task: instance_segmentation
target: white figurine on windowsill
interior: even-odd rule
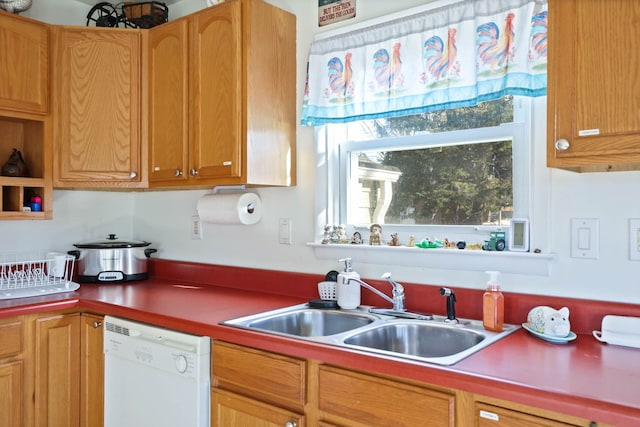
[[[32,0],[0,0],[0,8],[8,12],[17,14],[24,11],[28,10],[32,4]]]

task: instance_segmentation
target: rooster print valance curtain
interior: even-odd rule
[[[418,14],[336,36],[315,41],[310,50],[302,114],[302,124],[311,126],[329,123],[343,123],[360,120],[400,116],[473,105],[507,95],[515,95],[535,97],[546,95],[547,49],[547,0],[466,0]]]

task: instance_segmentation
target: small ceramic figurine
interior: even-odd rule
[[[381,237],[382,235],[382,227],[378,224],[372,224],[370,227],[370,233],[369,244],[372,245],[381,245],[382,243]]]
[[[344,224],[340,224],[338,227],[337,231],[338,243],[348,243],[349,241],[347,236],[346,227]]]
[[[558,310],[548,306],[537,306],[530,310],[527,317],[527,321],[530,328],[541,334],[557,337],[567,337],[570,333],[569,310],[566,306]]]
[[[407,244],[408,247],[414,247],[415,243],[415,236],[410,234],[409,241]]]
[[[351,244],[361,244],[362,242],[362,237],[360,233],[358,232],[354,232],[354,233],[351,240]]]
[[[388,243],[389,246],[401,246],[401,244],[399,240],[398,235],[397,233],[393,233],[392,235],[391,233],[391,241],[389,242]]]
[[[330,239],[330,243],[334,243],[334,244],[339,242],[338,231],[338,227],[337,225],[333,225],[332,227]]]
[[[10,13],[18,14],[19,13],[25,11],[30,8],[32,4],[32,0],[0,0],[0,8]]]
[[[333,231],[333,226],[328,224],[324,226],[324,233],[323,238],[321,242],[322,244],[326,244],[330,243],[332,231]]]

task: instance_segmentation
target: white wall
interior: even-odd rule
[[[112,231],[124,237],[149,240],[159,250],[158,257],[171,259],[323,274],[339,267],[338,262],[316,259],[312,250],[305,245],[316,236],[315,212],[316,164],[313,129],[298,127],[298,187],[257,189],[262,199],[265,213],[261,222],[253,226],[220,226],[204,224],[204,240],[191,240],[191,216],[195,214],[196,200],[207,191],[183,191],[124,193],[69,191],[54,190],[54,221],[18,221],[0,222],[0,250],[39,248],[67,250],[76,242],[101,237]],[[507,291],[640,303],[640,262],[628,261],[628,218],[640,218],[640,199],[635,195],[640,172],[581,174],[547,169],[544,164],[544,117],[537,117],[538,132],[534,162],[534,189],[536,204],[531,218],[537,222],[537,236],[532,237],[533,246],[543,244],[542,251],[556,253],[548,277],[515,275],[504,275],[500,280]],[[396,280],[459,287],[482,288],[486,280],[484,273],[367,264],[359,258],[354,266],[364,277],[375,278],[385,271],[392,271]],[[324,30],[317,27],[317,0],[269,0],[298,16],[298,95],[302,92],[307,52],[314,34]],[[598,218],[600,226],[600,257],[596,260],[574,259],[570,257],[570,218]],[[50,1],[34,0],[34,6],[25,15],[53,23],[84,25],[90,4],[68,0]],[[422,0],[361,1],[357,2],[357,19],[328,26],[329,30],[426,3]],[[293,226],[293,245],[281,245],[278,241],[278,218],[291,218]],[[170,16],[174,17],[204,7],[204,0],[183,0],[170,6]],[[298,110],[302,99],[298,96]]]

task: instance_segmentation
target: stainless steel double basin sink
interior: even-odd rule
[[[442,365],[451,365],[501,339],[520,328],[514,325],[504,325],[504,330],[499,333],[491,332],[484,329],[481,321],[461,319],[457,322],[448,322],[444,316],[429,316],[429,320],[400,318],[392,316],[371,313],[368,306],[352,310],[322,309],[310,308],[307,304],[303,304],[226,321],[223,324],[256,331],[274,334],[346,348],[383,355]]]

